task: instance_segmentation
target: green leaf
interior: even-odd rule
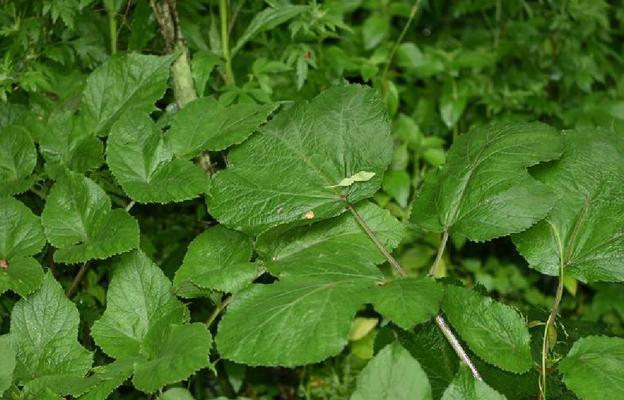
[[[77,172],[83,172],[91,170],[101,165],[103,161],[103,144],[97,137],[95,133],[83,116],[66,111],[53,113],[48,120],[48,128],[39,138],[40,151],[46,162],[65,166]]]
[[[105,353],[114,358],[126,358],[139,356],[142,344],[148,332],[158,326],[163,326],[174,323],[183,323],[188,321],[188,311],[183,303],[176,299],[169,281],[161,270],[146,256],[137,251],[122,255],[114,264],[114,273],[107,292],[107,307],[102,317],[94,323],[91,332],[96,343]]]
[[[616,337],[606,337],[592,336],[583,338],[575,342],[567,356],[559,363],[559,368],[563,375],[564,384],[582,399],[589,400],[616,400],[624,398],[624,377],[622,373],[624,369],[624,339]]]
[[[256,250],[265,258],[268,268],[272,273],[279,274],[286,271],[291,274],[306,273],[309,266],[321,263],[339,263],[343,260],[365,265],[370,263],[377,264],[383,263],[386,259],[358,224],[354,217],[350,214],[345,214],[330,220],[318,222],[308,227],[296,227],[291,229],[277,228],[260,235],[256,244]],[[362,202],[356,206],[356,209],[385,247],[390,250],[394,249],[406,235],[405,227],[387,211],[369,202]]]
[[[451,384],[445,391],[442,397],[442,400],[504,400],[507,398],[490,387],[485,382],[476,380],[472,375],[468,367],[463,365],[462,365],[456,377]]]
[[[10,335],[2,335],[0,338],[0,354],[3,354],[0,358],[0,397],[8,389],[9,389],[12,383],[14,370],[16,366],[16,354]]]
[[[194,400],[194,398],[190,392],[186,388],[175,387],[167,390],[159,397],[159,400]]]
[[[0,197],[0,263],[0,294],[11,289],[22,296],[26,296],[38,288],[43,278],[43,272],[41,266],[32,256],[40,251],[45,243],[45,239],[39,217],[35,216],[29,208],[16,199],[8,197]]]
[[[510,306],[497,302],[486,296],[482,296],[469,289],[453,286],[448,286],[442,304],[442,308],[450,323],[460,336],[468,345],[471,350],[485,361],[509,372],[522,373],[532,367],[532,360],[530,348],[530,336],[524,319],[520,313]]]
[[[375,267],[366,268],[360,265],[350,265],[347,260],[329,265],[319,265],[311,266],[297,275],[269,285],[255,285],[233,295],[232,301],[220,323],[216,341],[219,352],[223,358],[248,365],[295,366],[321,361],[340,352],[346,344],[354,315],[365,302],[369,291],[381,276]]]
[[[204,51],[198,51],[193,54],[191,64],[191,68],[193,80],[199,97],[203,97],[206,90],[206,86],[210,79],[210,76],[214,69],[221,63],[220,57],[213,53]],[[184,107],[188,107],[188,103],[187,105]]]
[[[41,217],[46,237],[57,249],[54,254],[55,261],[65,263],[76,263],[83,262],[93,259],[105,259],[117,254],[123,253],[138,247],[139,241],[139,229],[137,221],[122,209],[111,210],[111,201],[102,188],[90,179],[79,174],[68,171],[64,171],[58,178],[57,182],[50,191]]]
[[[90,387],[87,392],[80,397],[80,400],[97,400],[106,399],[115,389],[123,384],[132,374],[135,360],[131,359],[117,360],[109,364],[93,368],[92,375],[85,379]]]
[[[382,188],[385,192],[393,197],[401,207],[407,207],[411,186],[411,179],[408,173],[404,169],[399,171],[389,171],[384,177]]]
[[[236,43],[232,50],[232,55],[236,54],[246,43],[260,33],[270,30],[284,23],[309,9],[309,6],[299,5],[284,5],[274,8],[267,8],[256,14]]]
[[[210,366],[209,355],[212,339],[206,325],[202,323],[195,323],[188,325],[169,325],[164,329],[152,330],[143,343],[143,350],[148,360],[137,363],[135,367],[133,382],[138,389],[148,393],[152,393],[166,385],[182,381],[198,370]]]
[[[399,343],[394,342],[381,350],[366,366],[358,376],[356,389],[350,399],[355,400],[410,400],[417,399],[428,400],[432,399],[431,387],[427,376],[418,362]]]
[[[443,287],[437,284],[434,279],[426,278],[407,277],[392,280],[378,287],[375,292],[373,303],[375,309],[385,317],[389,319],[405,330],[412,330],[416,324],[422,323],[427,321],[437,314],[444,292]]]
[[[107,160],[110,170],[124,190],[133,200],[143,203],[158,203],[177,202],[194,198],[207,189],[209,182],[205,173],[190,161],[176,158],[170,145],[168,145],[162,132],[149,116],[141,113],[126,113],[112,126],[107,146]]]
[[[252,254],[252,241],[245,235],[219,225],[209,228],[193,240],[189,246],[182,265],[175,275],[174,280],[174,286],[177,292],[182,295],[194,286],[205,289],[212,289],[227,292],[235,292],[249,283],[257,276],[257,268],[253,263],[249,262]]]
[[[374,194],[379,188],[384,171],[390,163],[392,155],[392,142],[389,126],[381,98],[373,89],[355,85],[343,85],[328,89],[309,102],[301,102],[279,113],[256,134],[240,146],[231,151],[229,157],[230,167],[214,176],[208,199],[209,212],[221,222],[238,230],[256,234],[278,225],[293,222],[302,223],[332,217],[345,211],[345,198],[353,204]],[[331,187],[360,171],[374,172],[375,176],[370,181],[357,183],[347,188]]]
[[[549,188],[529,175],[527,168],[541,162],[557,159],[561,154],[563,145],[559,133],[548,126],[538,123],[515,123],[511,124],[498,124],[476,128],[457,138],[448,153],[447,163],[433,179],[428,179],[420,196],[414,204],[411,221],[426,229],[438,232],[446,231],[462,235],[474,241],[483,241],[525,230],[546,216],[555,203],[555,196]]]
[[[16,378],[18,382],[27,383],[35,378],[34,386],[38,386],[36,380],[44,380],[40,383],[72,381],[83,377],[91,367],[92,361],[92,354],[80,345],[77,340],[77,336],[80,320],[79,313],[75,306],[66,296],[60,285],[49,272],[44,278],[41,288],[35,293],[26,299],[19,300],[13,308],[10,331],[17,356]],[[43,384],[59,395],[65,395],[70,393],[69,384],[63,384],[59,386]]]
[[[179,157],[188,158],[193,157],[204,151],[218,151],[223,150],[235,144],[239,144],[246,140],[258,127],[266,122],[269,115],[277,108],[278,104],[271,104],[259,105],[251,103],[240,103],[226,106],[211,97],[195,99],[177,113],[173,122],[166,136],[166,140],[170,145],[175,154]]]
[[[166,89],[170,66],[174,56],[159,57],[150,55],[129,54],[114,56],[94,71],[87,79],[87,83],[83,95],[81,107],[85,114],[87,120],[94,128],[96,134],[100,136],[106,136],[111,126],[124,112],[135,113],[149,113],[155,109],[154,103],[163,96]]]
[[[0,129],[0,192],[4,195],[19,194],[29,189],[32,185],[33,181],[30,176],[35,168],[37,160],[37,155],[35,146],[31,138],[26,130],[20,127],[14,126],[9,126]]]
[[[371,50],[379,45],[390,30],[390,23],[388,15],[381,15],[377,14],[369,16],[362,26],[362,37],[365,50]]]
[[[559,275],[560,263],[565,267],[565,273],[585,282],[598,281],[624,281],[624,184],[624,136],[615,132],[592,129],[564,132],[565,150],[562,160],[542,166],[536,170],[535,176],[557,194],[557,202],[547,218],[529,230],[513,237],[514,243],[532,268],[549,275]]]
[[[458,122],[462,115],[466,106],[467,99],[464,94],[455,94],[450,91],[443,93],[440,99],[440,113],[442,120],[449,130]]]

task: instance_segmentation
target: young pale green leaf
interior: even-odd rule
[[[39,138],[40,151],[47,163],[62,165],[76,172],[85,172],[98,167],[103,161],[103,145],[84,116],[63,111],[53,113],[48,119],[48,128]]]
[[[93,373],[85,380],[89,388],[80,398],[80,400],[97,400],[106,399],[116,388],[120,386],[132,375],[135,359],[131,358],[129,359],[117,360],[109,364],[93,368]]]
[[[353,175],[345,178],[336,185],[330,186],[328,187],[348,187],[352,185],[357,182],[364,182],[368,181],[374,177],[375,173],[366,171],[360,171]]]
[[[456,377],[450,385],[445,391],[442,397],[442,400],[504,400],[507,398],[490,387],[485,382],[475,380],[467,366],[462,365]]]
[[[268,285],[255,285],[233,295],[233,300],[220,323],[216,341],[219,352],[223,358],[248,365],[295,366],[321,361],[340,352],[346,344],[353,317],[359,308],[365,303],[371,287],[382,277],[374,266],[351,265],[346,260],[329,265],[315,265],[298,275],[285,278],[281,281]]]
[[[427,321],[437,314],[444,292],[443,287],[437,284],[434,279],[426,278],[422,278],[407,277],[392,280],[378,287],[374,293],[373,302],[374,308],[386,318],[392,321],[405,330],[412,330],[416,324],[422,323]]]
[[[105,353],[114,358],[126,358],[140,356],[141,346],[147,334],[158,325],[162,326],[185,323],[189,319],[187,307],[177,299],[173,293],[170,283],[162,271],[146,256],[137,250],[120,257],[113,266],[114,272],[107,294],[107,307],[102,317],[93,324],[92,335],[96,343]]]
[[[438,232],[445,231],[462,235],[472,240],[483,241],[525,230],[546,216],[555,203],[555,196],[549,188],[529,175],[527,168],[542,162],[557,159],[561,155],[563,147],[561,136],[556,130],[540,123],[515,123],[511,124],[498,124],[475,128],[466,134],[459,136],[449,150],[447,163],[437,175],[427,181],[423,190],[413,207],[411,221],[426,229]]]
[[[111,210],[111,202],[105,191],[89,178],[70,171],[64,171],[59,177],[49,194],[41,217],[46,237],[57,249],[54,254],[54,258],[57,262],[68,263],[76,263],[83,262],[93,259],[103,259],[137,248],[139,243],[139,229],[137,221],[124,210],[120,209]]]
[[[30,209],[16,199],[8,197],[0,197],[0,295],[7,290],[12,290],[22,296],[26,296],[38,288],[43,278],[43,270],[37,261],[31,256],[39,252],[45,243],[45,239],[39,217],[35,216]]]
[[[265,123],[269,115],[277,108],[277,104],[260,105],[251,103],[242,103],[226,106],[211,97],[197,99],[188,104],[180,111],[176,115],[166,137],[167,142],[178,157],[187,158],[193,157],[204,151],[214,151],[223,150],[235,144],[239,144],[246,140],[259,126]]]
[[[13,375],[16,364],[16,354],[10,335],[2,335],[0,338],[0,354],[2,355],[0,358],[0,398],[6,390],[11,386],[13,379]]]
[[[229,167],[214,176],[208,199],[210,213],[221,222],[238,230],[257,234],[277,225],[295,222],[299,224],[332,217],[345,211],[345,200],[354,203],[371,196],[378,190],[385,170],[392,159],[392,141],[382,99],[373,89],[356,85],[343,85],[328,89],[309,102],[302,102],[280,112],[255,135],[231,152],[229,156]],[[331,187],[361,171],[376,173],[369,181],[357,183],[347,188]]]
[[[152,393],[166,385],[181,381],[200,369],[210,366],[209,356],[212,340],[210,333],[204,323],[194,323],[187,325],[170,325],[160,330],[152,330],[145,339],[143,346],[144,353],[147,357],[145,361],[141,361],[135,364],[133,382],[136,388],[147,393]]]
[[[563,375],[565,385],[582,399],[587,400],[618,400],[624,398],[624,342],[624,338],[612,337],[602,337],[594,336],[582,338],[575,342],[567,356],[560,362],[559,368]]]
[[[15,376],[18,382],[31,385],[31,390],[36,392],[35,388],[45,386],[53,390],[59,395],[69,394],[73,385],[59,383],[81,380],[90,368],[92,363],[92,354],[79,344],[77,337],[80,320],[78,311],[75,306],[66,296],[60,285],[49,272],[44,278],[41,288],[31,296],[16,303],[12,311],[10,332],[17,357]],[[47,385],[53,382],[60,385]]]
[[[308,6],[298,5],[282,5],[275,8],[267,8],[256,14],[255,16],[238,40],[232,50],[232,54],[236,54],[246,43],[260,33],[274,28],[286,22],[309,9]]]
[[[256,245],[256,251],[265,258],[267,266],[272,273],[279,274],[285,271],[291,274],[304,273],[308,266],[318,263],[346,260],[366,264],[370,263],[379,264],[384,262],[385,258],[359,225],[353,216],[349,214],[345,214],[326,221],[317,222],[309,227],[297,227],[289,229],[280,227],[267,232],[259,236]],[[387,211],[369,202],[362,202],[356,206],[356,209],[382,243],[390,250],[394,249],[406,235],[405,227]]]
[[[624,170],[624,135],[613,132],[592,129],[564,132],[565,151],[561,160],[540,167],[534,175],[557,194],[558,201],[546,219],[527,231],[512,237],[519,251],[527,260],[532,268],[549,275],[559,275],[560,263],[564,266],[566,273],[586,282],[597,281],[624,281]]]
[[[532,365],[532,358],[530,348],[530,336],[524,319],[519,312],[511,307],[493,300],[468,289],[454,286],[448,286],[442,304],[442,308],[452,326],[473,352],[486,361],[504,370],[516,373],[522,373],[528,370]]]
[[[417,399],[428,400],[432,399],[431,387],[427,376],[416,359],[396,341],[381,350],[366,366],[358,376],[356,389],[350,399],[355,400],[410,400]]]
[[[19,194],[29,189],[33,182],[31,175],[36,165],[37,159],[37,155],[35,146],[27,131],[20,127],[16,126],[8,126],[0,129],[0,193],[4,195]]]
[[[140,113],[124,113],[112,127],[107,146],[107,160],[110,170],[124,190],[133,200],[143,203],[158,203],[177,202],[190,199],[197,196],[208,188],[209,181],[205,173],[190,161],[176,158],[171,148],[166,142],[162,132],[148,115]]]
[[[159,57],[150,55],[128,54],[114,56],[98,68],[88,77],[86,87],[84,91],[81,107],[85,114],[87,120],[93,127],[97,135],[106,137],[111,126],[124,112],[137,113],[149,113],[155,109],[154,103],[163,96],[166,89],[170,66],[174,56]]]
[[[177,293],[181,295],[193,292],[193,286],[202,289],[212,289],[227,292],[235,292],[252,281],[257,275],[257,269],[254,263],[249,262],[252,254],[252,244],[250,238],[243,234],[226,228],[221,225],[209,228],[193,240],[189,246],[182,265],[175,275],[173,283]]]

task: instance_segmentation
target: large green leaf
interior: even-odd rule
[[[172,149],[177,156],[186,158],[193,157],[204,151],[216,151],[225,149],[235,144],[240,144],[252,134],[261,124],[265,123],[269,115],[277,108],[277,104],[258,105],[251,103],[242,103],[226,106],[211,97],[196,99],[188,104],[180,111],[176,115],[166,137],[166,141],[170,144]]]
[[[532,367],[532,359],[530,347],[530,336],[524,319],[520,313],[513,308],[465,288],[449,286],[442,303],[442,308],[452,326],[467,344],[471,350],[484,360],[504,370],[517,373],[523,373]]]
[[[563,147],[562,139],[557,131],[541,123],[513,123],[509,124],[496,124],[485,127],[478,127],[458,137],[449,150],[446,164],[438,174],[428,179],[422,192],[414,204],[411,220],[423,228],[437,232],[445,231],[462,235],[476,241],[483,241],[525,230],[546,216],[555,203],[555,196],[549,188],[529,175],[527,168],[540,163],[559,158]]]
[[[16,199],[8,197],[0,197],[0,263],[0,294],[7,290],[12,290],[21,295],[25,296],[37,289],[43,277],[43,272],[41,266],[32,256],[40,251],[45,243],[45,239],[39,217],[35,216],[30,209]]]
[[[314,263],[323,262],[328,259],[344,259],[365,264],[370,263],[379,264],[385,261],[385,257],[366,234],[351,214],[345,214],[332,219],[316,223],[308,227],[297,227],[289,229],[285,227],[279,227],[260,235],[257,241],[256,249],[265,259],[269,270],[276,274],[286,271],[292,274]],[[385,247],[392,251],[406,235],[406,228],[387,211],[369,202],[362,202],[355,208]]]
[[[507,398],[490,387],[485,382],[476,380],[466,366],[461,366],[459,371],[456,377],[450,385],[445,391],[442,397],[442,400],[504,400]]]
[[[150,55],[129,54],[114,56],[98,68],[88,77],[86,87],[84,91],[81,107],[88,121],[99,136],[106,136],[113,123],[125,112],[137,113],[142,112],[149,113],[155,109],[155,102],[162,97],[166,89],[170,66],[174,56],[159,57]]]
[[[117,360],[109,364],[93,368],[92,373],[85,381],[89,387],[86,392],[79,398],[82,400],[97,400],[106,399],[116,388],[120,386],[132,375],[135,359],[131,359]]]
[[[92,363],[92,354],[80,345],[77,339],[80,317],[75,305],[67,298],[60,285],[49,272],[44,278],[41,288],[31,296],[16,303],[12,311],[10,331],[17,357],[17,363],[15,374],[17,381],[29,385],[33,392],[35,387],[47,387],[59,395],[72,393],[70,381],[81,380],[90,368]]]
[[[48,163],[63,165],[72,170],[79,172],[84,172],[98,167],[103,161],[103,144],[98,138],[86,119],[81,115],[75,115],[70,112],[54,112],[49,118],[47,128],[39,138],[40,152]]]
[[[178,294],[187,296],[193,291],[193,287],[218,290],[225,292],[234,292],[251,282],[257,276],[257,268],[255,264],[249,262],[252,254],[252,244],[250,238],[243,234],[226,228],[221,225],[209,228],[191,242],[182,265],[175,275],[174,280],[174,286]]]
[[[366,366],[358,376],[356,389],[350,400],[411,400],[415,399],[424,400],[432,399],[431,387],[427,376],[418,362],[398,342],[394,342],[381,350]]]
[[[141,345],[149,331],[157,326],[189,321],[188,311],[183,303],[176,299],[169,281],[161,270],[146,256],[140,252],[136,251],[124,255],[113,265],[114,273],[107,292],[107,307],[102,317],[93,324],[92,335],[96,343],[108,355],[115,358],[125,358],[139,356],[141,349]]]
[[[328,89],[309,102],[301,102],[279,113],[255,135],[231,152],[228,159],[230,164],[227,169],[215,175],[208,198],[208,207],[213,216],[228,226],[251,233],[259,233],[275,226],[291,222],[304,223],[335,216],[345,211],[345,200],[355,203],[374,194],[380,186],[382,175],[392,158],[392,143],[390,128],[381,98],[373,89],[356,85],[344,85]],[[363,171],[375,173],[372,179],[345,187],[337,186],[341,181]]]
[[[219,352],[223,358],[249,365],[271,365],[294,366],[317,362],[340,352],[345,347],[354,315],[365,302],[370,290],[382,276],[373,265],[352,265],[347,261],[312,265],[294,276],[287,276],[281,281],[268,285],[255,285],[233,295],[233,300],[220,323],[216,341]]]
[[[111,129],[107,147],[107,160],[110,170],[124,190],[132,199],[142,203],[157,203],[176,202],[194,198],[207,189],[209,182],[206,174],[190,161],[176,158],[170,145],[168,145],[162,132],[149,116],[137,112],[123,114]]]
[[[6,390],[11,386],[13,379],[13,375],[16,364],[16,354],[10,335],[2,335],[0,338],[0,354],[3,354],[0,358],[0,398]]]
[[[527,231],[517,235],[513,239],[519,251],[527,260],[532,268],[549,275],[558,275],[562,263],[566,272],[583,281],[624,281],[624,134],[593,129],[564,132],[565,150],[562,160],[542,166],[536,170],[535,176],[555,192],[558,198],[555,206],[546,219]]]
[[[575,343],[568,354],[559,365],[559,369],[563,373],[566,386],[584,400],[618,400],[624,398],[624,339],[615,337],[602,337],[594,336],[582,338]]]
[[[42,221],[46,237],[57,249],[54,254],[54,259],[59,262],[68,263],[76,263],[83,262],[93,259],[103,259],[137,248],[139,243],[139,229],[137,221],[122,209],[111,210],[111,201],[102,188],[90,179],[79,174],[68,171],[64,171],[59,177],[49,194],[42,215]]]
[[[444,292],[443,287],[437,284],[433,279],[427,278],[421,278],[407,277],[392,280],[381,285],[375,290],[373,304],[376,310],[405,330],[412,330],[416,324],[425,322],[429,320],[437,314]]]
[[[0,194],[5,195],[16,194],[21,193],[29,189],[33,182],[30,176],[35,168],[37,160],[37,155],[35,146],[27,131],[20,127],[16,126],[9,126],[0,129]]]

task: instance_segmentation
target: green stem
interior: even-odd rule
[[[229,304],[231,300],[231,296],[229,296],[222,300],[215,308],[208,318],[206,322],[207,327],[210,327],[217,317]]]
[[[222,51],[225,64],[225,81],[226,85],[235,84],[235,78],[233,73],[229,43],[228,11],[228,0],[220,0],[219,5],[221,35],[221,39]]]
[[[382,83],[386,81],[387,75],[391,64],[396,52],[407,32],[417,13],[420,8],[421,0],[417,0],[414,4],[410,12],[409,18],[395,43],[392,48],[382,74]]]
[[[83,264],[74,278],[70,287],[69,287],[66,292],[66,296],[71,299],[76,292],[88,268],[88,262],[84,262]]]
[[[111,54],[113,55],[117,53],[117,23],[115,10],[114,1],[109,0],[105,2],[107,11],[109,23],[110,41],[110,46]]]
[[[437,251],[435,259],[430,269],[429,274],[430,275],[434,277],[436,277],[438,272],[437,270],[441,261],[443,255],[445,250],[448,239],[448,232],[445,230],[443,233],[440,244]]]

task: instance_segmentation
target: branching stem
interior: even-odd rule
[[[470,369],[474,378],[482,382],[482,379],[474,364],[465,350],[444,319],[441,315],[436,315],[435,320],[436,324],[439,328],[457,355]],[[384,246],[366,222],[351,204],[347,204],[347,207],[360,226],[381,252],[399,275],[402,277],[408,276],[406,272],[399,263]],[[442,253],[446,244],[446,240],[443,236],[443,241],[437,253]]]

